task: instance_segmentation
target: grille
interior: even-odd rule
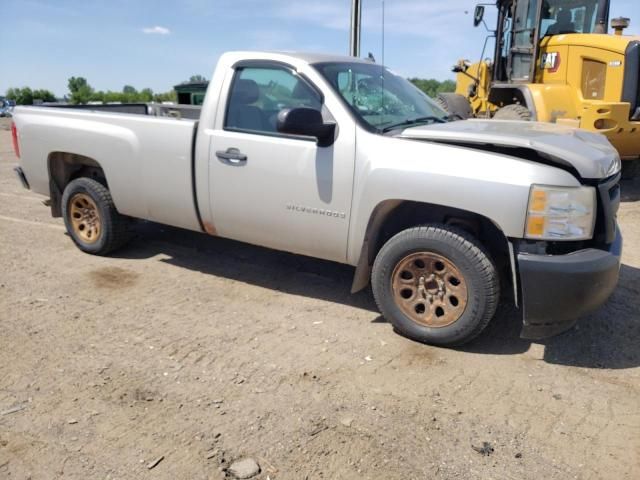
[[[620,187],[618,183],[620,179],[620,174],[610,177],[597,185],[599,200],[598,217],[596,223],[596,235],[599,241],[609,245],[615,240],[616,232],[616,219],[617,213],[620,203]]]

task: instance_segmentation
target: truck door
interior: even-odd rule
[[[289,66],[281,63],[249,61],[235,66],[225,103],[222,97],[214,128],[210,133],[209,168],[211,222],[219,235],[272,248],[345,262],[355,156],[355,134],[353,122],[340,122],[329,110],[319,89]],[[275,119],[280,109],[306,107],[321,110],[325,121],[337,121],[339,131],[336,142],[331,147],[318,147],[314,139],[278,133]]]

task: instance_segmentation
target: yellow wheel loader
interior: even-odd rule
[[[604,134],[617,149],[623,161],[623,177],[629,178],[640,174],[640,36],[624,36],[623,31],[629,24],[629,18],[616,18],[610,23],[615,34],[607,34],[610,0],[496,0],[497,28],[486,38],[496,37],[493,58],[474,63],[460,60],[452,70],[457,73],[456,93],[438,95],[437,101],[450,113],[461,118],[484,117],[538,121],[569,125]],[[473,25],[484,24],[485,4],[476,6]]]

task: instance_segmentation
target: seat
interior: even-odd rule
[[[265,121],[262,110],[253,104],[259,99],[260,93],[258,85],[254,80],[246,79],[238,79],[235,83],[232,90],[226,126],[240,129],[262,131],[267,130]]]
[[[317,93],[303,81],[298,80],[291,92],[291,96],[289,104],[284,108],[297,108],[301,107],[312,108],[321,111],[322,109],[322,105]],[[277,133],[277,118],[279,111],[277,111],[268,117],[267,124],[270,130]]]
[[[558,16],[557,14],[556,22],[547,29],[546,35],[554,35],[572,33],[576,33],[575,25],[572,21],[572,15],[570,10],[564,9],[559,11]]]

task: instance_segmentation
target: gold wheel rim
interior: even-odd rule
[[[392,286],[395,303],[405,315],[415,322],[423,326],[434,327],[446,327],[456,322],[464,313],[468,299],[468,294],[465,278],[453,262],[438,254],[430,252],[417,252],[404,257],[396,266],[392,274]]]
[[[73,196],[70,201],[70,219],[73,230],[76,236],[86,243],[95,243],[100,238],[101,230],[101,221],[99,211],[95,202],[90,196],[84,193],[78,193]]]

